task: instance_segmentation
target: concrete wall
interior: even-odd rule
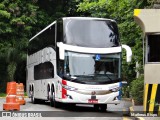
[[[155,84],[160,83],[160,64],[156,63],[158,64],[154,63],[152,64],[145,64],[144,73],[144,77],[145,83],[150,84]]]
[[[159,33],[160,31],[160,9],[135,9],[134,12],[134,16],[136,23],[138,23],[142,29],[145,34],[148,33]]]

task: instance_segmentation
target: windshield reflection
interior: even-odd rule
[[[119,38],[117,25],[115,22],[108,20],[93,20],[75,19],[68,19],[64,21],[64,40],[66,44],[75,45],[83,47],[88,47],[103,48],[114,47],[119,46]]]
[[[64,68],[63,72],[63,76],[65,79],[77,82],[90,83],[92,82],[97,83],[104,83],[108,81],[112,81],[116,80],[120,78],[120,55],[119,53],[115,54],[85,54],[73,52],[66,51],[65,53]]]

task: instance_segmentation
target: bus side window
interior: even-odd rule
[[[47,79],[54,78],[54,66],[51,64],[53,63],[47,62],[43,63],[42,63],[38,65],[34,66],[34,79],[36,80]]]

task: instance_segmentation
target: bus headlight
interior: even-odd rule
[[[77,88],[66,85],[62,85],[63,88],[70,91],[74,91],[79,90]]]
[[[122,88],[120,87],[116,87],[118,88],[113,88],[108,91],[115,92],[116,92],[120,90]]]

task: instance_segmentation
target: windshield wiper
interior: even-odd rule
[[[77,80],[77,77],[71,76],[71,77],[70,81],[74,81]]]
[[[107,76],[108,79],[113,82],[113,80],[107,75],[109,74],[92,74],[95,75],[102,75],[103,77],[103,75]]]
[[[109,80],[113,82],[113,80],[107,75],[109,74],[105,74]]]

